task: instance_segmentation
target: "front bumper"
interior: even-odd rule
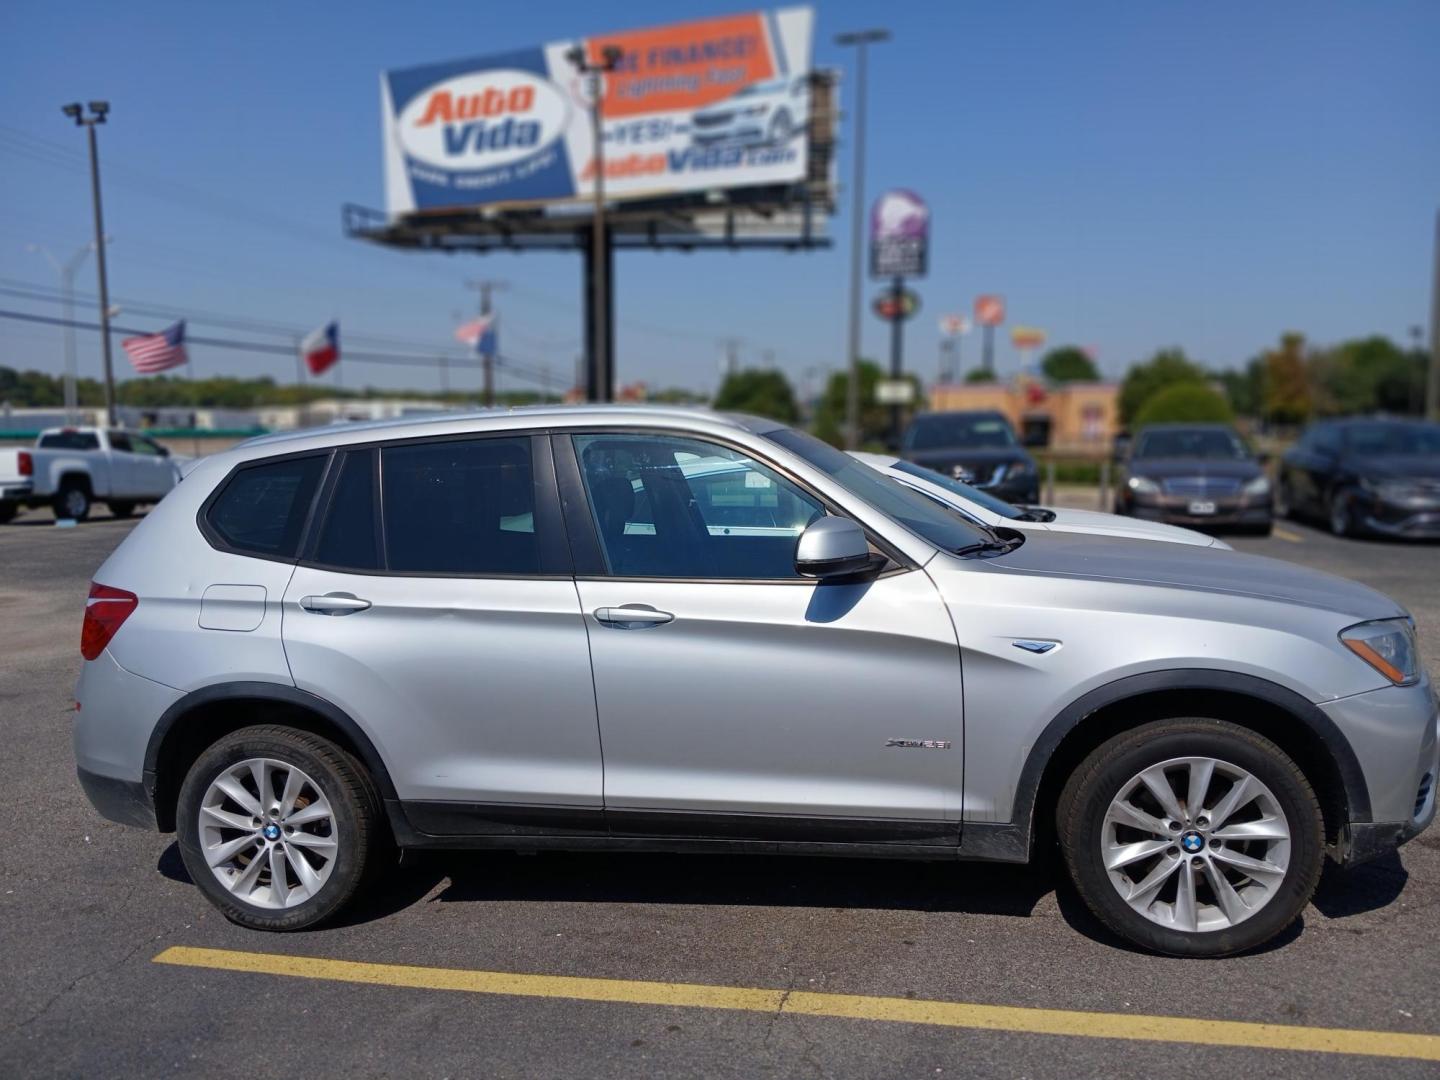
[[[1321,705],[1350,743],[1363,773],[1371,802],[1369,820],[1361,820],[1353,813],[1342,831],[1334,856],[1344,865],[1354,865],[1393,850],[1430,826],[1435,821],[1440,780],[1440,707],[1428,677],[1415,686],[1383,688],[1347,697]]]
[[[1199,528],[1250,527],[1265,527],[1273,522],[1273,504],[1268,497],[1253,500],[1242,497],[1215,498],[1203,500],[1171,495],[1147,496],[1132,496],[1122,502],[1122,509],[1140,519]],[[1192,513],[1192,504],[1196,502],[1210,502],[1215,510],[1210,513]]]
[[[1390,502],[1377,495],[1358,495],[1354,506],[1364,527],[1371,531],[1389,536],[1419,539],[1440,539],[1440,504],[1432,499],[1418,499]]]

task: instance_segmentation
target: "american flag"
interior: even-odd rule
[[[182,320],[161,332],[124,339],[121,344],[137,372],[148,375],[187,364],[188,359],[184,346],[184,336],[185,322]]]

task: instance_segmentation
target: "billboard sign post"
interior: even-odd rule
[[[982,370],[994,376],[994,329],[1005,321],[1005,303],[1003,297],[993,294],[986,294],[978,297],[975,302],[975,321],[984,328],[982,359]]]
[[[1020,354],[1021,362],[1020,366],[1022,371],[1028,372],[1035,349],[1043,347],[1047,338],[1046,332],[1042,329],[1033,327],[1016,325],[1012,327],[1010,333],[1012,344]]]

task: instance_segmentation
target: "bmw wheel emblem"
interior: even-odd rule
[[[274,841],[279,839],[281,835],[281,829],[277,824],[271,823],[264,826],[262,830],[262,834],[268,841]]]
[[[1203,850],[1205,846],[1205,839],[1199,832],[1191,831],[1184,834],[1180,839],[1180,844],[1184,851],[1189,854],[1196,854]]]

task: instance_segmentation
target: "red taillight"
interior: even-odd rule
[[[19,474],[22,476],[33,476],[33,456],[27,451],[22,450],[18,452],[18,462]]]
[[[81,645],[82,656],[88,661],[94,660],[103,652],[123,623],[138,605],[138,597],[131,592],[92,582],[88,599],[82,628]]]

